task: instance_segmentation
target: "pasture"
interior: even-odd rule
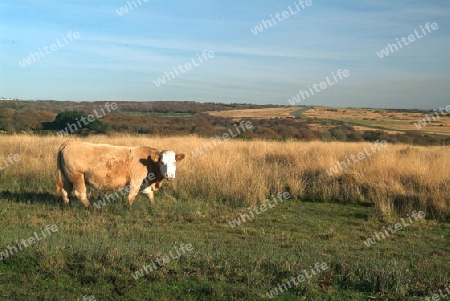
[[[211,115],[216,116],[232,118],[237,121],[244,119],[263,119],[289,117],[293,117],[293,113],[299,109],[298,107],[278,107],[274,108],[242,109],[229,110],[227,111],[211,111],[207,113]]]
[[[63,208],[61,199],[54,197],[56,162],[56,153],[64,138],[21,135],[0,136],[0,213],[1,219],[0,254],[36,234],[42,238],[19,250],[0,263],[0,300],[80,300],[94,297],[98,300],[261,300],[275,298],[283,300],[419,300],[450,288],[450,155],[448,147],[420,147],[395,144],[380,148],[372,143],[279,142],[259,140],[247,141],[230,139],[196,156],[191,151],[213,140],[195,137],[149,138],[135,136],[91,136],[78,140],[128,146],[143,145],[185,153],[187,158],[177,164],[177,179],[165,183],[155,195],[155,205],[151,206],[145,196],[139,195],[131,209],[123,197],[89,212],[72,196],[70,208]],[[179,248],[190,243],[193,249],[176,258],[168,255]],[[89,197],[92,204],[102,198],[105,193],[90,189]],[[41,234],[46,225],[56,225],[59,230],[43,238]],[[274,204],[276,194],[289,193],[290,198]],[[165,265],[154,265],[151,272],[142,267],[169,258]],[[296,283],[290,279],[306,272],[310,277]],[[313,269],[316,263],[327,263],[324,270]],[[413,219],[413,212],[424,212],[424,218]],[[18,154],[20,159],[8,161],[8,156]],[[393,225],[397,231],[388,230]]]
[[[390,133],[403,133],[406,131],[437,135],[450,135],[450,117],[446,111],[443,111],[445,116],[440,113],[436,115],[436,112],[415,112],[375,109],[345,108],[336,108],[332,109],[319,107],[310,109],[302,113],[306,117],[333,120],[340,120],[355,125],[357,130],[371,130],[382,129]],[[426,118],[428,114],[429,120]]]
[[[292,106],[290,107],[269,108],[255,109],[245,109],[225,111],[212,111],[207,113],[213,116],[218,116],[232,118],[236,121],[244,119],[292,118],[296,116],[309,119],[308,123],[311,128],[324,130],[328,127],[322,121],[328,122],[332,120],[344,122],[352,126],[359,131],[368,131],[381,130],[391,134],[403,134],[407,132],[443,136],[450,136],[450,115],[444,110],[445,117],[441,112],[436,117],[436,112],[411,111],[401,110],[368,109],[356,108],[342,108],[316,107],[310,108],[302,106]],[[426,118],[428,114],[429,120]],[[415,124],[418,124],[418,128]]]

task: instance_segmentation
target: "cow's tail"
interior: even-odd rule
[[[59,148],[57,155],[57,175],[56,173],[57,179],[56,188],[55,192],[55,196],[57,197],[61,196],[63,187],[64,187],[64,180],[65,175],[63,174],[62,157],[62,150],[69,144],[70,140],[63,142]]]

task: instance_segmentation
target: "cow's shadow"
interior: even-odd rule
[[[6,200],[14,203],[37,204],[46,204],[46,205],[64,208],[67,208],[62,199],[61,196],[57,196],[53,193],[47,192],[30,192],[28,191],[16,192],[5,190],[0,192],[0,199]],[[88,196],[90,199],[91,203],[102,197],[102,192],[98,191],[94,189],[88,189]],[[74,196],[69,195],[70,203],[69,207],[73,205],[83,207],[80,201]],[[120,200],[123,201],[123,198]]]
[[[19,192],[7,190],[0,191],[0,199],[13,203],[32,204],[42,204],[48,206],[61,208],[61,210],[68,210],[75,208],[80,209],[84,209],[83,204],[73,195],[69,195],[70,205],[65,205],[61,197],[62,196],[55,196],[55,194],[50,192],[41,192],[23,191]],[[110,203],[106,202],[108,205],[117,203],[116,205],[106,206],[110,208],[126,208],[130,209],[132,208],[128,205],[127,196],[121,196]],[[104,192],[88,188],[88,196],[91,204],[91,208],[94,209],[94,203],[104,196]],[[148,199],[144,196],[138,194],[138,197]]]
[[[59,206],[62,202],[61,198],[56,197],[54,194],[46,192],[14,192],[7,190],[3,191],[0,191],[0,199],[8,200],[15,203],[38,204],[36,203],[42,204],[46,204],[54,206]]]

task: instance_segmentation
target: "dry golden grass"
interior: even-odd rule
[[[450,115],[444,117],[436,118],[418,130],[414,124],[427,117],[423,113],[407,112],[397,112],[388,110],[341,108],[332,109],[319,107],[306,110],[302,114],[306,117],[324,119],[328,119],[359,123],[367,125],[368,126],[355,126],[355,130],[370,131],[377,130],[376,126],[387,128],[386,132],[390,134],[402,134],[406,131],[418,131],[433,134],[450,135]],[[249,109],[214,112],[208,112],[210,115],[231,118],[236,121],[248,118],[249,119],[294,118],[292,113],[299,109],[299,107],[281,107],[279,108]],[[312,130],[323,130],[331,127],[320,123],[315,123],[311,120],[309,125]]]
[[[418,130],[414,124],[427,117],[423,113],[403,112],[396,112],[388,110],[360,109],[336,108],[331,111],[330,108],[314,108],[303,112],[304,116],[312,118],[331,119],[345,121],[352,121],[356,122],[367,123],[367,125],[380,126],[391,129],[394,133],[401,133],[405,130]],[[429,123],[425,126],[420,127],[420,131],[432,134],[441,134],[450,135],[450,117],[439,115],[439,119],[435,117],[436,120]],[[372,128],[364,128],[364,130],[375,130]]]
[[[92,136],[84,139],[78,138],[74,139],[98,143],[130,146],[145,145],[161,149],[171,149],[177,152],[186,154],[186,158],[178,164],[177,179],[169,183],[165,183],[162,190],[179,198],[186,199],[199,198],[209,202],[223,202],[232,206],[248,206],[258,203],[278,192],[288,191],[296,198],[307,201],[316,201],[350,203],[373,203],[378,213],[386,215],[422,210],[435,217],[445,218],[450,215],[450,147],[409,147],[405,145],[390,145],[331,177],[325,172],[339,161],[363,151],[371,143],[281,142],[256,140],[252,141],[229,140],[196,157],[191,154],[193,150],[212,140],[194,137],[150,138],[131,136]],[[28,192],[33,189],[37,192],[53,192],[55,183],[56,155],[59,145],[67,139],[54,137],[41,137],[24,135],[0,136],[0,166],[4,166],[3,159],[10,154],[19,154],[22,160],[0,171],[0,190],[10,190]],[[159,193],[155,193],[157,203]]]
[[[378,129],[364,126],[353,126],[354,130],[359,131],[374,131]],[[405,134],[405,132],[403,131],[389,130],[385,130],[383,131],[389,134]]]
[[[282,107],[278,108],[274,108],[252,109],[232,110],[228,111],[212,111],[207,113],[213,116],[217,116],[231,118],[236,121],[247,118],[256,119],[268,119],[278,117],[278,118],[285,117],[295,117],[291,114],[295,111],[299,109],[298,107]]]
[[[388,110],[365,109],[349,108],[323,108],[319,107],[317,108],[310,109],[302,113],[306,116],[311,117],[334,119],[349,118],[364,118],[375,119],[380,121],[397,120],[403,120],[416,121],[424,117],[422,113],[402,112],[396,112]]]

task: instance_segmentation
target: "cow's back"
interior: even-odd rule
[[[98,189],[115,189],[123,187],[129,182],[133,148],[120,146],[116,146],[105,144],[96,144],[85,142],[69,141],[62,144],[58,154],[58,158],[62,171],[69,180],[76,177],[83,176],[86,183]]]

